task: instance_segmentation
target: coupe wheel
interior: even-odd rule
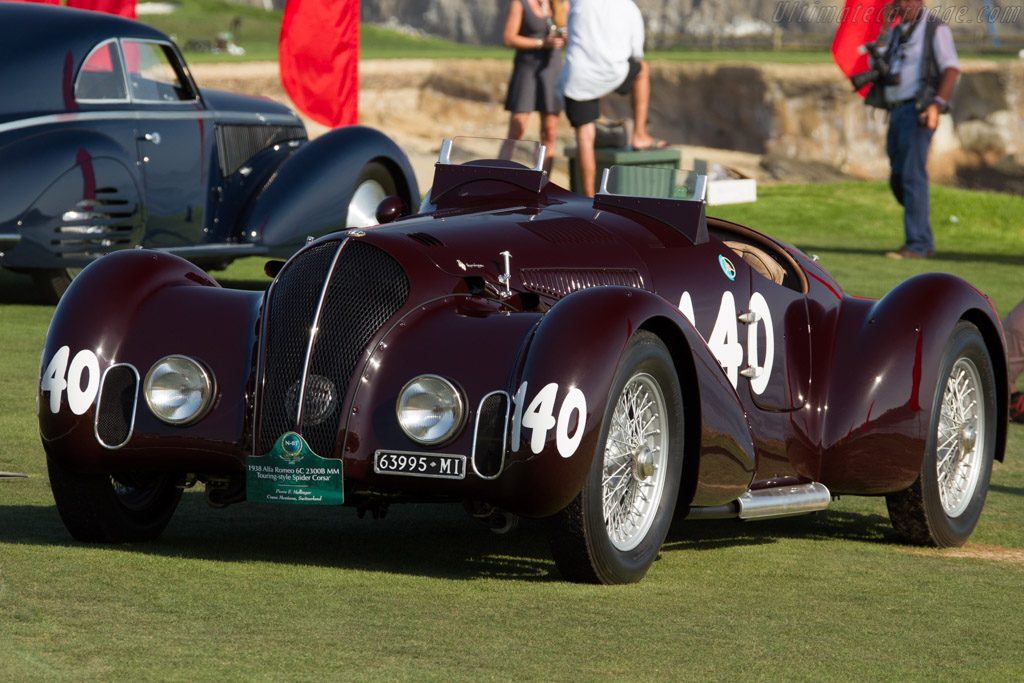
[[[357,181],[348,207],[346,221],[346,228],[357,228],[377,225],[376,212],[377,207],[385,197],[399,194],[396,182],[385,166],[378,162],[371,161],[363,168]]]
[[[150,473],[139,473],[110,475],[73,473],[49,458],[47,462],[51,487],[58,511],[67,529],[75,539],[85,542],[118,543],[152,540],[160,535],[169,522],[181,498],[182,490],[177,487],[174,475]]]
[[[599,444],[583,489],[567,508],[549,520],[552,552],[561,575],[572,581],[611,584],[639,582],[656,558],[669,528],[679,490],[682,465],[683,403],[675,368],[666,347],[655,335],[641,330],[628,344],[616,373],[602,425]]]
[[[36,290],[47,303],[56,304],[64,294],[72,282],[82,270],[82,268],[66,268],[62,269],[56,269],[36,270],[32,271],[32,277]]]
[[[995,380],[990,356],[979,331],[969,323],[961,321],[954,330],[944,353],[936,396],[933,405],[925,456],[919,478],[906,490],[887,496],[887,505],[892,523],[899,534],[909,543],[938,547],[956,547],[964,544],[976,526],[987,494],[996,440]]]

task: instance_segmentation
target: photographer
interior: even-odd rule
[[[958,59],[950,28],[937,17],[930,15],[922,0],[896,0],[887,7],[892,19],[900,19],[888,35],[880,63],[875,65],[884,77],[872,89],[884,85],[885,106],[890,111],[887,138],[887,152],[891,166],[890,185],[896,198],[904,208],[905,243],[898,250],[887,252],[886,256],[897,259],[928,258],[934,254],[934,241],[929,218],[929,192],[926,165],[929,146],[941,113],[947,112],[954,84],[960,72]]]

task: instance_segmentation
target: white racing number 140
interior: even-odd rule
[[[531,429],[530,447],[532,452],[536,454],[541,452],[547,439],[548,432],[554,427],[556,438],[556,446],[560,456],[567,459],[575,453],[583,437],[587,411],[585,394],[577,387],[570,387],[555,417],[555,405],[559,388],[558,383],[550,383],[544,386],[524,408],[528,383],[524,381],[520,386],[513,399],[515,404],[511,438],[511,450],[516,453],[520,447],[522,429]]]
[[[42,374],[40,387],[43,392],[49,392],[49,408],[54,415],[60,411],[63,393],[67,392],[69,409],[76,415],[83,415],[93,403],[98,393],[100,381],[100,369],[97,356],[93,351],[86,349],[79,351],[69,363],[70,349],[67,345],[58,349]]]
[[[770,309],[764,297],[758,291],[751,294],[747,313],[739,314],[731,291],[724,291],[715,323],[707,342],[708,346],[725,371],[734,389],[741,375],[750,379],[751,390],[760,395],[767,389],[772,369],[774,357],[774,332]],[[696,328],[692,302],[689,292],[683,292],[678,308]],[[758,326],[763,324],[765,333],[765,356],[763,365],[759,365]],[[739,333],[738,322],[747,325],[746,354],[746,364],[744,368],[744,355]]]

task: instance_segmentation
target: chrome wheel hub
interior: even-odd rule
[[[642,542],[655,520],[664,490],[667,468],[669,435],[664,394],[654,377],[645,373],[638,373],[629,380],[617,400],[612,416],[604,453],[602,480],[603,514],[609,539],[616,548],[623,551],[633,549]]]
[[[940,499],[944,510],[951,517],[957,517],[964,512],[972,499],[981,473],[982,453],[985,441],[984,426],[984,407],[980,375],[974,363],[969,358],[960,358],[955,363],[946,382],[942,400],[941,411],[937,433],[936,472]]]
[[[367,180],[360,184],[354,192],[349,204],[346,222],[346,228],[359,228],[377,225],[376,212],[377,207],[386,196],[385,188],[375,180]]]

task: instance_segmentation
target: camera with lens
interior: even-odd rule
[[[889,64],[886,60],[880,45],[876,43],[869,43],[861,47],[863,51],[869,54],[870,60],[873,67],[867,70],[853,74],[849,78],[856,91],[872,83],[881,86],[887,86],[900,85],[900,75],[891,73]]]

